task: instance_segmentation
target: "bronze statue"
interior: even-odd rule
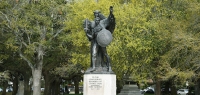
[[[94,21],[89,21],[88,19],[84,20],[84,25],[83,23],[85,33],[87,37],[91,43],[91,69],[90,67],[88,71],[91,72],[101,72],[103,71],[112,72],[110,62],[110,58],[107,53],[106,46],[108,46],[112,40],[112,34],[115,28],[115,18],[113,14],[113,8],[111,5],[110,9],[110,13],[108,17],[107,18],[99,11],[98,10],[94,11],[94,17],[95,17]]]

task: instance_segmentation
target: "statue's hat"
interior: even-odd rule
[[[96,10],[92,13],[102,13],[98,10]]]

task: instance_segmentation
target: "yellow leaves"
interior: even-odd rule
[[[7,49],[10,49],[14,51],[17,51],[18,47],[13,44],[15,44],[15,40],[13,38],[9,38],[5,43]]]
[[[1,53],[0,58],[0,63],[5,59],[6,59],[10,56],[8,55],[2,55]]]
[[[130,41],[127,45],[127,47],[136,48],[141,44],[141,39],[137,38],[132,41]]]
[[[27,54],[33,55],[35,51],[35,47],[37,47],[33,44],[28,45],[26,47],[26,51],[25,49],[24,53]]]
[[[73,45],[75,46],[72,60],[70,60],[74,63],[88,64],[90,63],[89,48],[90,42],[88,41],[84,31],[83,30],[82,23],[84,19],[89,18],[87,19],[92,20],[94,19],[93,12],[95,10],[100,10],[102,14],[103,14],[107,17],[109,13],[109,7],[113,5],[114,7],[114,13],[116,20],[116,26],[115,30],[113,34],[114,39],[108,47],[108,54],[110,55],[114,67],[118,67],[122,69],[121,71],[126,71],[131,67],[139,67],[139,65],[135,65],[136,63],[145,65],[151,62],[155,56],[153,49],[155,46],[151,44],[156,44],[152,41],[160,39],[156,39],[152,37],[153,33],[151,31],[156,32],[159,27],[159,25],[157,21],[152,21],[153,17],[149,21],[148,16],[150,19],[152,13],[151,12],[152,7],[156,6],[158,5],[156,1],[157,0],[144,0],[140,1],[136,0],[131,0],[131,3],[126,4],[122,4],[116,3],[118,1],[114,0],[99,0],[99,2],[98,3],[93,0],[83,0],[83,2],[76,2],[71,5],[70,4],[69,11],[70,11],[67,16],[68,20],[66,21],[67,29],[67,30],[71,30],[71,36],[73,40]],[[145,66],[143,66],[143,70],[146,70]],[[145,74],[143,74],[143,78],[146,77]],[[153,35],[157,37],[159,36],[155,35]],[[124,72],[120,72],[118,73],[122,73]],[[159,38],[162,38],[162,34],[161,37]],[[136,69],[135,72],[137,72]],[[87,56],[85,55],[88,54]]]
[[[185,84],[187,80],[192,78],[193,76],[194,78],[194,74],[195,75],[193,71],[191,71],[185,70],[187,71],[182,71],[178,72],[177,77],[178,78],[174,81],[176,81],[182,84]]]
[[[72,57],[71,62],[75,64],[79,63],[83,65],[85,66],[83,67],[89,67],[90,63],[90,56],[89,52],[86,54],[82,54],[77,52],[73,52],[72,55],[73,59]]]
[[[84,14],[83,17],[86,18],[88,17]]]

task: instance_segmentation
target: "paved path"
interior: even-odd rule
[[[138,89],[137,85],[124,85],[122,90],[121,91],[118,95],[142,95],[144,94],[141,94],[140,89]]]

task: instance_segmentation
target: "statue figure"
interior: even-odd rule
[[[84,24],[83,24],[85,32],[87,37],[91,43],[91,68],[88,70],[91,72],[99,71],[103,71],[112,72],[110,62],[110,58],[107,53],[106,46],[108,46],[112,40],[112,34],[115,28],[115,18],[113,14],[113,8],[114,7],[110,6],[110,13],[108,17],[107,18],[99,11],[98,10],[94,11],[94,21],[89,21],[88,19],[84,20]]]

